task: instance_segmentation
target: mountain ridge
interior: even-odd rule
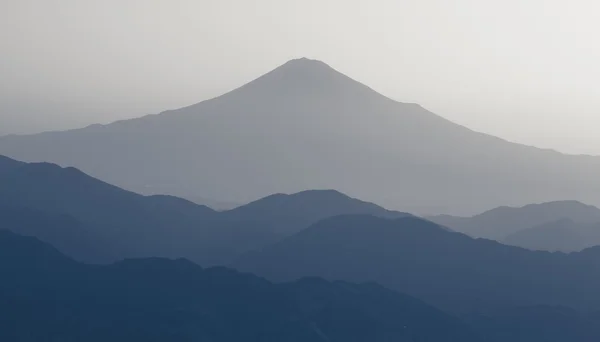
[[[256,222],[262,222],[273,227],[281,236],[289,236],[302,230],[321,220],[340,215],[359,214],[368,214],[379,217],[390,218],[409,217],[414,215],[401,212],[388,210],[376,204],[353,198],[336,190],[308,190],[292,194],[274,194],[222,213],[226,218]]]
[[[433,341],[448,337],[455,341],[476,342],[483,341],[467,324],[416,299],[372,284],[353,284],[345,282],[331,282],[316,278],[307,278],[292,283],[274,284],[255,276],[220,267],[205,269],[184,259],[171,260],[156,258],[129,260],[110,265],[91,266],[74,262],[50,246],[35,239],[0,231],[0,273],[3,277],[0,287],[0,320],[4,328],[0,330],[0,339],[11,341],[133,341],[184,341],[221,342],[246,341],[333,342],[390,341],[409,342],[417,340]]]
[[[185,257],[206,266],[227,263],[241,253],[260,248],[303,229],[322,219],[344,214],[371,214],[381,217],[405,217],[411,214],[387,210],[375,204],[356,199],[334,190],[314,190],[288,195],[273,195],[253,202],[233,210],[219,212],[209,208],[178,197],[163,195],[143,196],[96,179],[77,169],[49,163],[25,163],[6,158],[0,158],[0,227],[23,234],[35,236],[58,247],[64,253],[80,261],[95,263],[104,263],[127,257],[148,257],[152,256]]]
[[[235,221],[227,222],[218,219],[218,213],[210,208],[171,196],[144,196],[118,187],[92,177],[77,169],[49,163],[24,163],[5,158],[0,163],[0,215],[2,227],[13,231],[35,235],[60,247],[71,256],[87,262],[103,262],[128,257],[154,256],[185,257],[207,264],[220,263],[242,251],[254,248],[275,239],[269,228],[257,225],[249,226]],[[95,246],[94,241],[98,242],[97,250],[77,248],[77,244]],[[71,217],[74,223],[66,222],[59,217]],[[237,247],[243,248],[236,252]]]
[[[509,236],[520,231],[564,219],[570,219],[576,222],[588,224],[600,223],[600,208],[574,200],[563,200],[541,203],[530,204],[520,207],[514,207],[504,206],[492,209],[470,217],[459,217],[448,215],[429,216],[425,218],[458,231],[476,237],[482,237],[502,241]]]
[[[521,247],[533,250],[559,251],[566,252],[577,252],[600,245],[600,220],[594,224],[577,222],[569,218],[565,218],[555,221],[549,222],[516,232],[504,238],[502,242],[507,244]]]
[[[508,246],[492,240],[471,238],[461,233],[449,232],[434,223],[410,217],[391,220],[362,215],[335,217],[321,221],[295,235],[257,251],[248,253],[238,259],[232,264],[235,268],[257,274],[274,281],[287,281],[306,276],[319,276],[328,279],[340,279],[355,282],[374,281],[392,289],[415,296],[449,312],[488,312],[508,307],[533,306],[542,304],[572,307],[583,310],[600,310],[600,298],[595,289],[600,283],[600,272],[597,265],[600,260],[600,249],[596,247],[573,253],[530,251],[523,248]]]

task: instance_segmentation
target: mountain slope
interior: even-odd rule
[[[501,240],[514,233],[537,226],[563,219],[569,219],[575,222],[590,224],[600,222],[600,209],[577,201],[557,201],[545,203],[537,204],[532,204],[521,207],[501,207],[487,211],[481,214],[471,217],[457,217],[446,215],[426,217],[427,219],[450,228],[456,231],[462,232],[471,236],[488,238],[497,240]]]
[[[262,247],[307,227],[321,219],[343,214],[363,213],[392,218],[410,216],[409,214],[386,210],[374,204],[354,199],[336,191],[308,191],[291,195],[273,195],[230,211],[218,212],[177,197],[161,195],[144,196],[126,191],[93,178],[74,168],[62,168],[54,164],[42,163],[27,164],[2,157],[0,161],[0,226],[18,233],[34,236],[55,246],[68,255],[85,262],[100,262],[113,261],[127,257],[147,257],[151,256],[186,257],[204,265],[222,264],[245,252]]]
[[[95,177],[136,192],[173,194],[191,199],[199,196],[242,203],[274,193],[293,193],[309,189],[334,189],[393,208],[420,213],[471,213],[501,205],[513,205],[569,198],[600,205],[600,157],[570,156],[511,143],[454,124],[417,105],[397,102],[383,96],[318,61],[300,59],[291,61],[253,81],[223,96],[180,109],[107,125],[96,125],[77,130],[0,138],[0,153],[25,161],[49,161],[65,166],[75,166]]]
[[[393,289],[415,296],[444,309],[459,312],[487,311],[507,307],[535,305],[563,305],[577,308],[600,309],[600,295],[597,290],[600,285],[600,250],[596,248],[573,254],[534,252],[519,248],[502,245],[494,241],[470,238],[464,234],[448,232],[435,224],[416,218],[389,220],[367,216],[341,216],[322,221],[295,235],[260,251],[247,254],[234,264],[236,268],[258,274],[273,280],[291,280],[304,276],[314,276],[360,282],[375,281]]]
[[[49,163],[20,163],[3,157],[0,161],[0,214],[0,225],[6,229],[38,237],[53,244],[76,259],[94,262],[112,261],[128,257],[147,257],[151,256],[186,257],[206,265],[223,263],[239,254],[275,241],[276,235],[267,227],[230,220],[221,220],[218,213],[210,209],[179,198],[167,196],[151,196],[147,197],[126,191],[93,178],[74,168],[63,168]]]
[[[551,222],[520,231],[510,235],[503,240],[504,243],[533,250],[559,251],[566,252],[580,251],[586,248],[600,245],[600,223],[592,224],[577,223],[570,219],[562,219],[557,221]]]
[[[76,263],[39,241],[0,231],[0,313],[0,339],[4,341],[176,341],[222,342],[236,341],[329,342],[442,341],[471,342],[482,341],[464,323],[411,297],[399,294],[374,284],[359,285],[342,282],[330,282],[314,278],[279,285],[275,285],[257,277],[222,268],[203,269],[185,260],[147,259],[129,260],[108,266],[90,266]]]
[[[0,230],[9,230],[18,234],[28,236],[33,236],[56,247],[65,254],[75,256],[80,260],[86,262],[95,263],[109,262],[117,259],[118,255],[115,251],[110,242],[100,235],[91,231],[83,224],[72,217],[62,214],[57,214],[45,213],[34,209],[2,205],[0,208]]]
[[[293,194],[275,194],[223,213],[224,216],[230,219],[254,222],[263,222],[273,227],[276,232],[282,235],[291,235],[323,219],[340,215],[355,214],[369,214],[375,216],[387,218],[396,218],[412,216],[410,214],[387,210],[375,204],[352,198],[335,190],[311,190]]]

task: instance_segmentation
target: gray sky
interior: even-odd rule
[[[362,0],[210,0],[103,0],[0,0],[0,133],[19,133],[73,127],[154,113],[195,103],[230,90],[291,59],[304,56],[322,60],[344,73],[399,101],[419,103],[438,114],[471,128],[518,142],[570,152],[600,154],[600,41],[596,38],[600,30],[600,2],[592,0],[451,0]]]

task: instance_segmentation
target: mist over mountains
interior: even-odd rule
[[[263,0],[197,1],[26,1],[0,1],[0,266],[0,342],[600,342],[600,125],[599,1],[354,1],[332,0],[284,1]]]
[[[516,144],[470,130],[442,118],[416,104],[401,103],[385,97],[319,61],[304,59],[293,60],[225,95],[184,108],[135,119],[62,132],[0,137],[0,288],[0,339],[10,341],[265,341],[538,342],[597,342],[600,338],[600,210],[600,157],[576,156]],[[419,217],[422,213],[449,214]]]
[[[78,243],[84,245],[89,239],[78,241],[74,234],[58,234],[57,230],[63,230],[73,225],[81,227],[78,234],[88,237],[102,246],[100,255],[93,249],[62,250],[77,252],[69,256],[85,262],[109,262],[125,258],[158,256],[167,257],[185,257],[207,265],[218,264],[236,255],[275,240],[276,236],[268,226],[242,224],[233,220],[221,220],[216,211],[179,198],[168,196],[144,196],[127,191],[93,178],[74,168],[62,168],[54,164],[44,163],[22,163],[0,156],[0,206],[4,208],[1,224],[3,228],[26,234],[34,232],[26,229],[33,218],[46,216],[70,218],[68,225],[56,219],[38,222],[37,234],[32,234],[57,246],[70,246]],[[33,215],[24,215],[31,211]]]
[[[586,248],[600,245],[600,221],[593,224],[587,224],[574,221],[570,219],[563,219],[543,224],[519,231],[510,235],[503,240],[504,243],[529,249],[534,250],[559,251],[566,252],[580,251]]]
[[[535,204],[531,204],[521,207],[509,207],[505,206],[492,209],[471,217],[459,217],[447,215],[431,216],[427,216],[428,219],[437,223],[472,236],[500,240],[519,231],[563,219],[569,219],[577,222],[589,224],[600,222],[600,209],[596,207],[576,201],[555,201],[545,203]]]
[[[147,194],[164,193],[190,198],[198,197],[243,203],[275,193],[293,193],[309,189],[336,189],[355,197],[383,204],[387,207],[415,213],[472,213],[507,204],[516,205],[569,198],[600,205],[600,180],[595,176],[600,170],[600,157],[572,156],[512,143],[467,129],[442,118],[417,105],[397,102],[383,96],[318,61],[298,58],[225,95],[187,107],[141,118],[69,131],[0,138],[0,153],[24,161],[46,161],[79,168],[93,176],[130,190]]]
[[[243,253],[260,248],[298,232],[323,219],[345,214],[362,214],[393,218],[412,216],[406,213],[389,211],[375,204],[358,200],[333,190],[313,190],[290,195],[278,194],[261,199],[232,210],[219,212],[177,197],[162,195],[145,196],[130,192],[93,178],[72,167],[65,168],[49,163],[24,163],[0,156],[0,228],[36,237],[55,246],[62,252],[79,261],[97,263],[113,262],[124,258],[143,257],[184,257],[206,266],[227,264]]]
[[[232,210],[219,212],[180,198],[165,195],[141,196],[90,177],[79,170],[46,163],[25,163],[2,157],[0,161],[0,231],[0,247],[0,272],[5,280],[0,285],[0,323],[11,328],[0,331],[2,338],[19,341],[49,340],[110,340],[153,339],[219,341],[255,340],[263,342],[274,336],[283,341],[352,341],[417,341],[563,342],[595,342],[600,336],[598,327],[600,302],[597,291],[600,282],[598,246],[571,254],[532,251],[482,239],[475,239],[406,213],[391,211],[333,190],[314,190],[291,194],[275,194]],[[187,257],[203,265],[224,264],[277,281],[293,281],[282,285],[223,268],[203,269],[189,261],[160,259],[155,256],[175,258]],[[576,203],[568,212],[593,219],[594,208]],[[104,264],[91,266],[79,263],[61,253],[82,261]],[[45,243],[16,234],[36,237]],[[133,257],[146,259],[118,261]]]
[[[556,201],[537,204],[532,204],[521,207],[499,207],[471,217],[460,217],[445,215],[426,217],[427,219],[473,237],[478,237],[492,239],[507,244],[535,250],[572,252],[595,246],[600,244],[600,209],[577,201]]]
[[[324,219],[341,215],[358,214],[363,214],[386,218],[392,218],[411,217],[411,214],[387,210],[375,204],[352,198],[335,190],[311,190],[289,195],[285,194],[275,194],[228,211],[223,215],[231,219],[254,222],[260,222],[276,227],[278,233],[282,236],[288,236],[298,232]]]

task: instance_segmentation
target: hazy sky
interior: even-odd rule
[[[600,154],[600,7],[600,2],[581,0],[368,0],[209,0],[184,1],[180,0],[0,0],[0,134],[73,127],[154,113],[195,103],[230,90],[291,59],[304,56],[322,60],[344,73],[399,101],[419,103],[438,114],[474,129],[519,142],[571,152]]]

